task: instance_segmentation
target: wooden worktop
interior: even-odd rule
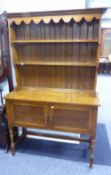
[[[33,101],[42,102],[46,102],[51,103],[49,102],[72,104],[94,106],[98,106],[100,105],[98,97],[92,92],[88,91],[82,91],[67,89],[61,89],[43,88],[34,89],[32,88],[23,88],[15,90],[4,97],[5,99],[10,100],[16,100]]]

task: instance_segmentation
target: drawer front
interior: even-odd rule
[[[32,127],[45,128],[47,127],[47,110],[45,105],[39,105],[25,104],[21,104],[15,103],[17,104],[13,104],[12,110],[13,114],[13,120],[15,125],[19,125],[23,126]]]
[[[50,117],[51,117],[50,122],[50,127],[54,130],[58,130],[81,133],[89,133],[89,130],[90,132],[92,125],[91,127],[92,119],[92,110],[87,108],[81,107],[71,107],[58,105],[53,105],[49,108],[51,108],[51,112]]]

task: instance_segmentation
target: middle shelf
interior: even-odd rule
[[[84,67],[96,67],[97,65],[97,63],[85,62],[87,63],[83,62],[56,62],[52,61],[54,62],[46,61],[47,62],[43,61],[45,62],[41,61],[42,62],[38,61],[34,61],[30,60],[32,61],[15,61],[14,64],[17,65],[22,65],[20,66],[29,65],[33,65],[38,66],[36,65],[40,66],[38,65],[43,66],[73,66],[77,67],[75,66],[79,67],[77,66]]]

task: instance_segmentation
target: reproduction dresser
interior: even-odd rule
[[[5,96],[8,121],[10,133],[12,155],[15,153],[15,143],[13,137],[13,127],[23,127],[23,134],[28,134],[27,128],[36,128],[57,131],[62,131],[83,134],[89,135],[89,138],[80,138],[60,136],[50,134],[49,137],[56,137],[74,140],[84,141],[89,143],[90,153],[90,167],[92,167],[94,156],[94,148],[96,132],[97,114],[99,104],[100,105],[98,97],[96,93],[96,84],[99,52],[100,46],[100,37],[101,17],[105,9],[102,8],[98,9],[90,9],[76,10],[60,11],[40,12],[8,14],[8,24],[12,54],[16,77],[16,87],[14,91]],[[33,133],[31,134],[42,135],[41,133]],[[47,134],[43,135],[47,137]]]

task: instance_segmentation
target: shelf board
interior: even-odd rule
[[[72,40],[66,40],[68,39],[64,40],[12,40],[12,43],[15,44],[28,43],[98,43],[98,40],[96,39],[91,40],[87,39],[89,40],[85,39],[86,40],[81,39],[75,40],[76,39]]]
[[[27,65],[33,65],[37,66],[35,65],[40,66],[73,66],[88,67],[95,67],[98,65],[95,63],[88,63],[80,62],[82,63],[78,62],[44,62],[30,61],[17,61],[13,64],[18,65],[22,65],[20,66]]]

